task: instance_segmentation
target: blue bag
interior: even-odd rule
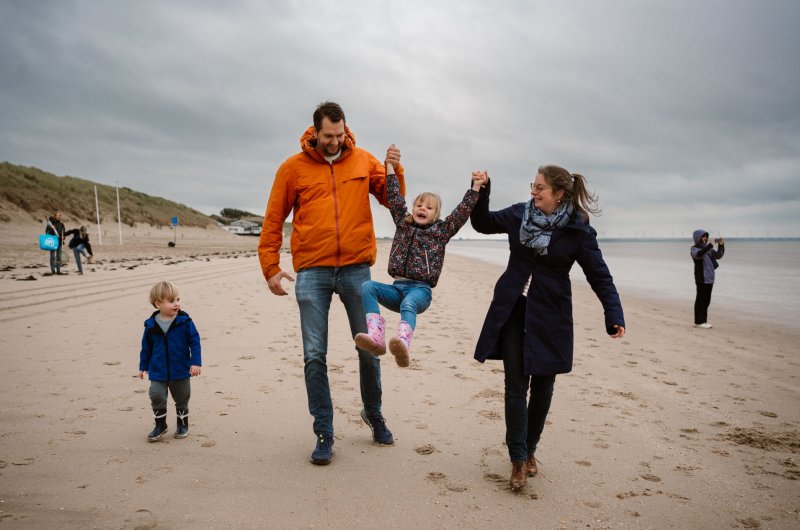
[[[57,235],[45,234],[41,234],[39,237],[39,245],[41,250],[49,250],[51,251],[59,249],[59,238]]]

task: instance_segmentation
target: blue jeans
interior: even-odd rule
[[[504,367],[506,443],[511,461],[524,461],[529,453],[534,453],[542,434],[551,403],[556,374],[531,376],[524,373],[523,356],[523,345],[525,321],[525,309],[526,299],[520,296],[508,320],[504,325],[499,336],[499,348],[502,354]],[[530,387],[530,401],[528,402],[528,391]]]
[[[427,283],[410,280],[396,280],[393,285],[389,285],[374,281],[365,281],[361,287],[361,295],[364,307],[365,313],[380,313],[379,303],[390,310],[401,314],[401,319],[415,329],[416,325],[416,315],[424,312],[430,305],[432,298],[432,289]]]
[[[84,249],[84,244],[80,244],[72,249],[73,253],[78,269],[79,273],[83,272],[81,260],[81,254],[89,258]]]
[[[305,380],[310,414],[314,417],[313,431],[317,434],[333,434],[333,408],[327,371],[328,318],[332,297],[335,292],[345,307],[352,337],[359,333],[366,332],[366,322],[361,297],[360,285],[371,278],[369,264],[359,264],[342,267],[314,267],[302,270],[297,273],[295,292],[300,313],[303,344]],[[356,348],[359,356],[360,386],[362,401],[368,415],[380,415],[382,395],[379,360],[366,351]]]

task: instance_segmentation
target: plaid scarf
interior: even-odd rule
[[[526,204],[520,229],[520,242],[524,245],[533,249],[539,255],[547,255],[547,249],[553,231],[566,225],[572,216],[573,210],[572,204],[568,202],[561,204],[550,216],[546,215],[533,205],[533,198]]]

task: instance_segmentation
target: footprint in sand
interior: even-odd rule
[[[119,361],[106,361],[102,363],[105,365],[112,366],[113,366],[121,364],[121,362]]]
[[[430,444],[428,444],[421,446],[417,447],[414,449],[418,454],[423,455],[429,455],[435,452],[436,450],[434,446]]]
[[[197,440],[201,442],[199,446],[206,448],[214,447],[216,444],[216,442],[212,440],[207,436],[205,435],[199,434],[194,436],[197,439],[204,439],[202,440]]]
[[[651,473],[644,473],[639,476],[645,480],[653,482],[660,482],[661,478],[658,476]]]
[[[135,514],[130,518],[125,519],[125,522],[137,530],[144,530],[156,528],[158,524],[154,516],[150,510],[144,509],[140,509],[133,513]]]
[[[19,466],[28,465],[32,464],[35,460],[34,458],[30,457],[26,458],[25,457],[22,461],[16,462],[11,462],[13,466],[14,465]]]
[[[589,467],[592,465],[591,462],[590,462],[586,460],[578,460],[580,461],[576,461],[575,463],[581,466]]]
[[[764,416],[767,417],[773,418],[777,418],[778,416],[776,413],[767,411],[760,411],[759,413]]]
[[[433,471],[435,472],[429,472],[426,478],[432,482],[442,487],[444,492],[444,490],[452,492],[464,492],[469,490],[468,486],[453,483],[447,480],[447,476],[443,473]]]

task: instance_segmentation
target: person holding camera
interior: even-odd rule
[[[718,266],[717,260],[721,259],[725,252],[724,239],[715,237],[714,242],[718,245],[715,251],[712,243],[708,242],[709,233],[701,229],[693,233],[694,244],[691,248],[690,252],[694,262],[694,273],[696,288],[696,297],[694,307],[694,328],[709,329],[713,327],[707,320],[708,308],[710,304],[712,290],[715,279],[715,270]]]

